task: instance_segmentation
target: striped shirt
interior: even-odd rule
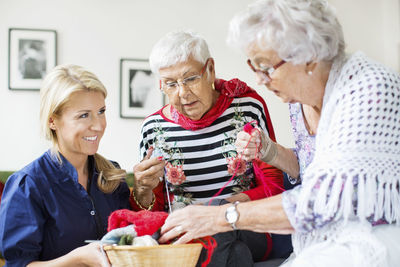
[[[161,155],[169,162],[177,162],[183,165],[183,170],[187,180],[175,192],[175,201],[179,200],[187,204],[203,203],[209,201],[232,176],[228,171],[227,158],[236,154],[234,143],[237,134],[247,122],[256,121],[261,129],[266,133],[273,130],[268,128],[267,118],[265,114],[268,114],[265,103],[261,97],[255,98],[248,96],[235,98],[227,109],[210,126],[194,131],[185,129],[165,117],[162,113],[162,109],[146,118],[142,125],[140,147],[140,158],[143,159],[147,150],[152,145],[155,149],[155,156]],[[233,179],[223,190],[217,198],[226,198],[235,193],[247,190],[238,186],[238,179]],[[247,169],[244,175],[250,182],[247,189],[254,187],[254,177],[251,164],[247,164]]]

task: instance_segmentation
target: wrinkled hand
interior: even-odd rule
[[[196,238],[214,235],[218,232],[217,227],[217,219],[225,215],[221,214],[224,213],[222,206],[210,206],[190,205],[186,207],[175,211],[170,214],[161,229],[161,237],[159,240],[160,243],[164,243],[177,237],[180,238],[173,244],[181,244],[186,243]]]
[[[134,188],[140,191],[150,191],[154,189],[158,185],[160,181],[160,177],[164,177],[164,171],[165,161],[162,157],[150,158],[153,152],[154,148],[151,147],[147,152],[146,156],[144,158],[141,162],[134,166],[133,170],[134,174]]]
[[[77,248],[70,252],[73,256],[73,257],[77,258],[80,263],[85,266],[107,267],[111,267],[111,265],[105,253],[105,252],[102,251],[101,246],[102,246],[100,242],[94,242],[87,245],[80,247]]]
[[[269,163],[274,160],[277,155],[277,148],[276,143],[271,140],[263,131],[258,128],[256,128],[260,130],[254,130],[251,135],[244,131],[239,132],[235,143],[237,152],[242,155],[242,158],[247,161],[250,161],[258,157],[260,159],[267,163]]]

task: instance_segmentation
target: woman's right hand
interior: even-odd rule
[[[51,267],[55,266],[60,267],[77,266],[100,267],[111,267],[111,265],[104,251],[103,253],[101,246],[103,245],[99,242],[94,242],[87,245],[80,247],[76,248],[67,254],[58,258],[48,261],[35,261],[28,264],[27,267]]]
[[[146,155],[142,161],[134,166],[133,170],[134,174],[134,188],[136,193],[140,193],[151,192],[161,181],[164,174],[165,161],[162,157],[150,158],[153,152],[154,148],[150,147]]]
[[[99,242],[94,242],[87,245],[80,247],[79,247],[74,250],[70,252],[77,260],[85,266],[107,267],[111,267],[111,265],[105,253],[104,251],[103,253],[101,246],[103,245]]]

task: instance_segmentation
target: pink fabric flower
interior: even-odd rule
[[[168,162],[166,165],[167,174],[166,172],[167,179],[171,184],[175,185],[179,185],[183,183],[186,179],[186,177],[183,170],[183,167],[180,165],[173,166],[172,164]]]
[[[228,168],[228,173],[232,175],[235,173],[235,169],[236,171],[236,175],[240,175],[245,173],[246,169],[246,161],[237,157],[229,157],[231,158],[227,158]]]

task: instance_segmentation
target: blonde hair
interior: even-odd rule
[[[64,108],[69,102],[72,94],[78,92],[92,91],[102,93],[105,98],[108,95],[105,87],[95,75],[82,67],[75,65],[68,64],[66,65],[60,65],[56,67],[47,74],[43,82],[40,92],[40,117],[41,129],[46,139],[52,141],[52,154],[57,156],[59,163],[62,164],[62,161],[58,151],[58,141],[56,131],[52,130],[49,124],[50,118],[56,118],[61,116]],[[99,188],[105,193],[111,193],[118,187],[122,179],[126,178],[126,171],[118,168],[108,160],[97,153],[94,156],[96,170],[99,172],[98,183]]]

